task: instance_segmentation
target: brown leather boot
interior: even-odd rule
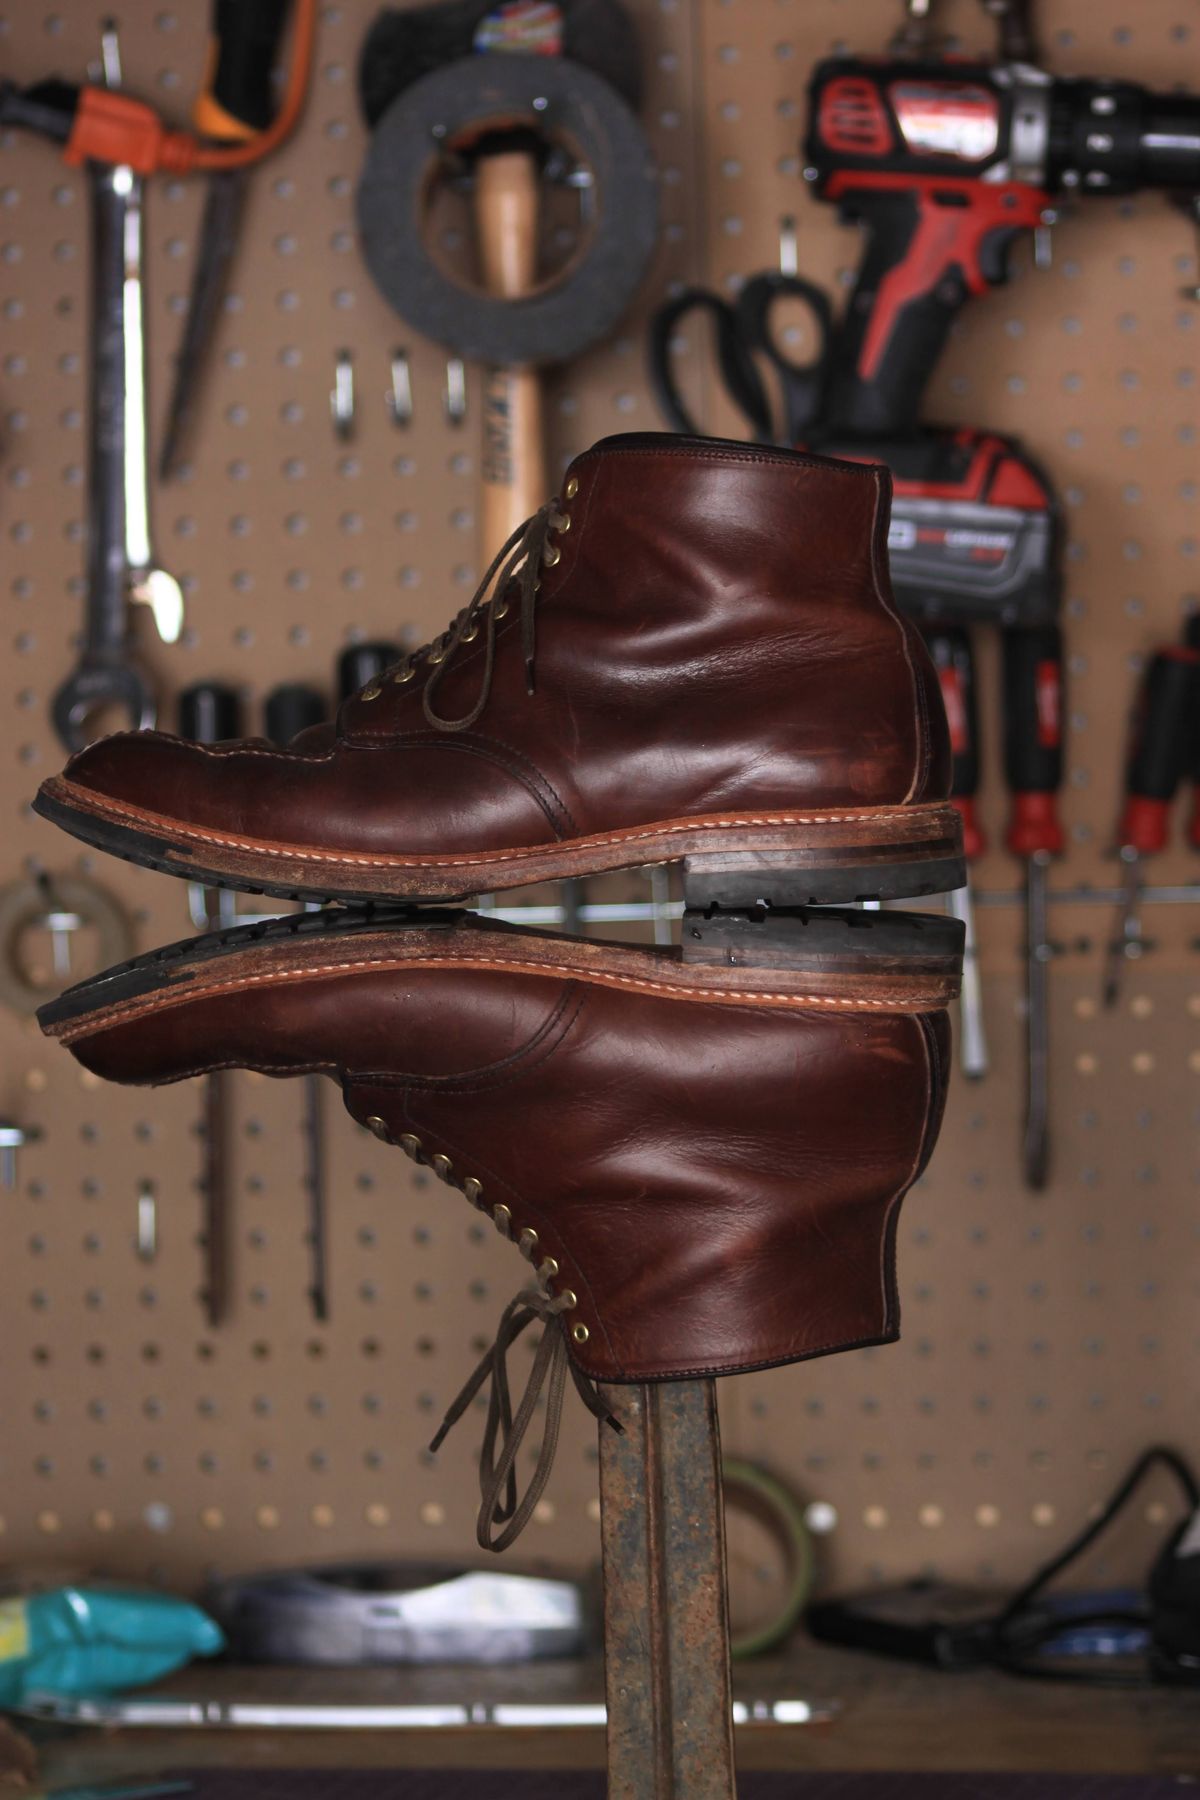
[[[963,928],[945,916],[861,912],[684,920],[686,952],[568,938],[457,913],[398,914],[304,914],[209,935],[141,957],[69,990],[38,1014],[44,1030],[104,1079],[154,1085],[230,1065],[281,1075],[318,1068],[340,1080],[350,1114],[461,1190],[566,1293],[571,1355],[592,1378],[626,1381],[731,1372],[894,1337],[897,1325],[891,1249],[897,1203],[922,1167],[936,1137],[946,1076],[947,1004],[957,988]]]
[[[434,1448],[490,1375],[493,1387],[481,1465],[480,1544],[502,1550],[526,1524],[550,1473],[567,1370],[593,1413],[610,1415],[589,1381],[630,1382],[737,1372],[895,1338],[898,1327],[893,1240],[900,1201],[930,1155],[940,1124],[948,1069],[947,1007],[961,972],[962,926],[941,916],[857,913],[684,916],[683,954],[521,930],[464,913],[302,915],[214,934],[139,958],[70,990],[40,1011],[41,1024],[95,1074],[124,1083],[160,1083],[236,1065],[276,1075],[319,1069],[339,1079],[351,1116],[434,1172],[490,1218],[533,1266],[528,1283],[504,1312],[496,1341],[449,1411]],[[514,1417],[505,1362],[512,1340],[537,1320],[546,1325],[525,1396]],[[535,1476],[519,1503],[513,1470],[544,1383],[548,1410]]]
[[[501,552],[475,598],[441,637],[343,704],[336,723],[305,731],[286,750],[258,741],[203,746],[154,732],[116,734],[91,745],[41,788],[36,809],[91,845],[189,879],[289,897],[441,899],[686,857],[692,901],[831,902],[935,892],[962,882],[960,822],[947,797],[951,762],[937,681],[917,633],[896,612],[888,582],[886,535],[890,480],[884,468],[711,440],[637,434],[605,440],[571,464],[562,491]]]

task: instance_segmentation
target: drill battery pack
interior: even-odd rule
[[[825,454],[887,464],[894,478],[889,546],[891,576],[898,603],[912,618],[964,625],[1034,626],[1055,623],[1061,606],[1060,509],[1044,472],[1015,440],[971,430],[927,428],[896,439],[823,439],[817,447]]]

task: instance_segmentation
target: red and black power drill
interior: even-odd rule
[[[957,314],[969,297],[1006,282],[1010,249],[1019,234],[1052,224],[1057,195],[1114,196],[1155,188],[1186,200],[1200,192],[1200,95],[1155,93],[1127,81],[1057,78],[1025,63],[893,58],[833,58],[818,65],[811,77],[804,175],[820,198],[838,204],[843,218],[866,227],[867,248],[832,348],[826,418],[829,433],[884,438],[913,430],[925,386]]]

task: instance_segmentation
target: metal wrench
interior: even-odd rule
[[[120,708],[136,728],[152,725],[156,711],[149,686],[130,658],[130,600],[150,605],[162,640],[173,643],[182,629],[183,597],[176,579],[154,565],[150,544],[146,449],[144,341],[141,272],[142,240],[142,180],[130,167],[96,165],[89,169],[92,222],[92,292],[89,445],[87,590],[83,642],[77,666],[53,697],[52,716],[56,730],[68,750],[81,749],[96,733],[89,728],[102,712]],[[115,32],[106,26],[103,41],[105,82],[120,85]]]

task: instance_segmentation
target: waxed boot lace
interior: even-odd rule
[[[607,1408],[598,1390],[570,1359],[560,1315],[571,1305],[571,1299],[553,1295],[539,1276],[536,1287],[521,1290],[504,1310],[495,1339],[450,1407],[429,1449],[435,1452],[490,1376],[489,1404],[480,1460],[481,1505],[477,1521],[477,1539],[481,1547],[500,1553],[514,1541],[526,1527],[547,1485],[559,1438],[567,1372],[592,1416],[619,1432],[623,1428]],[[532,1322],[541,1319],[544,1328],[520,1405],[513,1415],[507,1361],[509,1349]],[[545,1388],[546,1416],[541,1445],[527,1490],[518,1502],[515,1463]]]
[[[430,726],[441,731],[458,732],[470,729],[480,717],[490,694],[493,675],[497,624],[507,613],[514,591],[519,605],[521,642],[528,694],[533,694],[536,641],[535,609],[543,560],[549,534],[564,523],[557,498],[542,506],[511,533],[486,570],[469,602],[442,633],[428,645],[410,653],[378,680],[403,684],[414,677],[423,658],[429,670],[422,696],[423,713]],[[483,633],[483,665],[477,697],[468,711],[457,717],[447,717],[435,710],[435,696],[458,648],[475,640],[481,629]]]

